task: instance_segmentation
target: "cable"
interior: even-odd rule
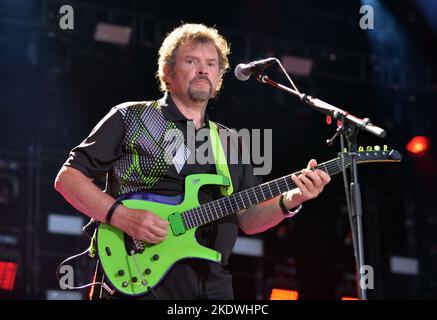
[[[289,81],[290,83],[293,87],[295,91],[299,93],[300,97],[302,95],[286,71],[279,59],[275,58],[274,58],[275,60],[278,64]]]
[[[81,286],[78,287],[74,286],[70,286],[63,283],[61,286],[61,281],[59,275],[60,270],[63,265],[67,262],[74,259],[86,254],[90,255],[91,253],[90,247],[83,252],[79,254],[71,256],[60,263],[56,271],[56,275],[58,282],[62,289],[62,287],[66,289],[73,290],[78,290],[87,288],[94,285],[100,285],[111,295],[115,294],[115,290],[112,290],[106,283],[102,282],[94,282]]]

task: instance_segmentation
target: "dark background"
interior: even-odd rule
[[[45,300],[48,290],[59,290],[54,273],[62,259],[85,250],[89,242],[85,236],[60,235],[48,232],[47,221],[49,214],[81,216],[53,190],[54,177],[71,149],[85,138],[93,127],[113,106],[123,102],[155,99],[161,96],[155,74],[157,67],[157,51],[165,35],[182,22],[195,22],[215,26],[231,43],[231,71],[225,75],[224,86],[217,101],[210,102],[209,112],[212,118],[232,128],[273,129],[273,166],[271,174],[262,178],[267,181],[301,169],[311,157],[323,162],[335,157],[340,149],[339,140],[331,147],[326,147],[325,140],[333,135],[336,127],[326,125],[324,116],[304,105],[294,97],[254,81],[240,82],[233,75],[233,68],[239,63],[274,56],[289,55],[313,60],[313,67],[309,76],[292,76],[300,90],[346,110],[360,117],[367,117],[387,131],[387,137],[382,140],[363,132],[357,137],[361,146],[387,145],[401,152],[404,157],[402,163],[378,163],[358,166],[363,202],[366,263],[374,267],[375,289],[369,291],[369,299],[437,299],[437,215],[434,202],[436,186],[435,134],[436,116],[436,2],[431,0],[411,1],[354,0],[342,1],[264,0],[248,1],[111,1],[1,0],[0,5],[0,176],[2,200],[0,204],[0,261],[15,261],[19,267],[14,289],[10,291],[0,290],[0,297]],[[343,296],[356,296],[354,280],[354,260],[342,176],[336,176],[320,197],[306,204],[300,215],[256,237],[264,241],[264,257],[233,256],[230,267],[233,271],[236,297],[240,299],[268,299],[272,286],[298,290],[300,299],[339,299]],[[98,21],[132,27],[129,45],[120,45],[96,41],[94,34]],[[389,265],[392,256],[416,259],[419,273],[412,275],[394,273]],[[410,155],[405,148],[408,141],[419,134],[429,137],[432,147],[421,156]],[[85,257],[76,264],[75,284],[87,284],[94,263]],[[362,30],[359,26],[360,8],[364,3],[374,7],[374,29]],[[74,30],[61,30],[59,8],[66,3],[74,8]],[[275,67],[267,72],[271,78],[286,84],[286,79]]]

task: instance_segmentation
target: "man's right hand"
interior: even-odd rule
[[[136,239],[155,244],[161,242],[166,238],[168,230],[169,221],[165,220],[149,211],[132,209],[127,208],[121,205],[115,211],[111,220],[111,225],[125,232],[132,237]]]

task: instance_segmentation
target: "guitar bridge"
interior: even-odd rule
[[[126,252],[130,255],[131,255],[132,251],[134,254],[141,253],[139,254],[143,253],[147,245],[144,241],[136,239],[131,237],[125,233],[124,236],[124,240]]]
[[[140,251],[141,254],[145,249],[145,243],[141,240],[140,240],[133,238],[133,242],[136,250]]]

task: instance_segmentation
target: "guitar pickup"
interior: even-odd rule
[[[186,232],[185,226],[180,213],[175,213],[168,216],[168,219],[170,223],[170,226],[174,236],[177,236],[182,234]]]

